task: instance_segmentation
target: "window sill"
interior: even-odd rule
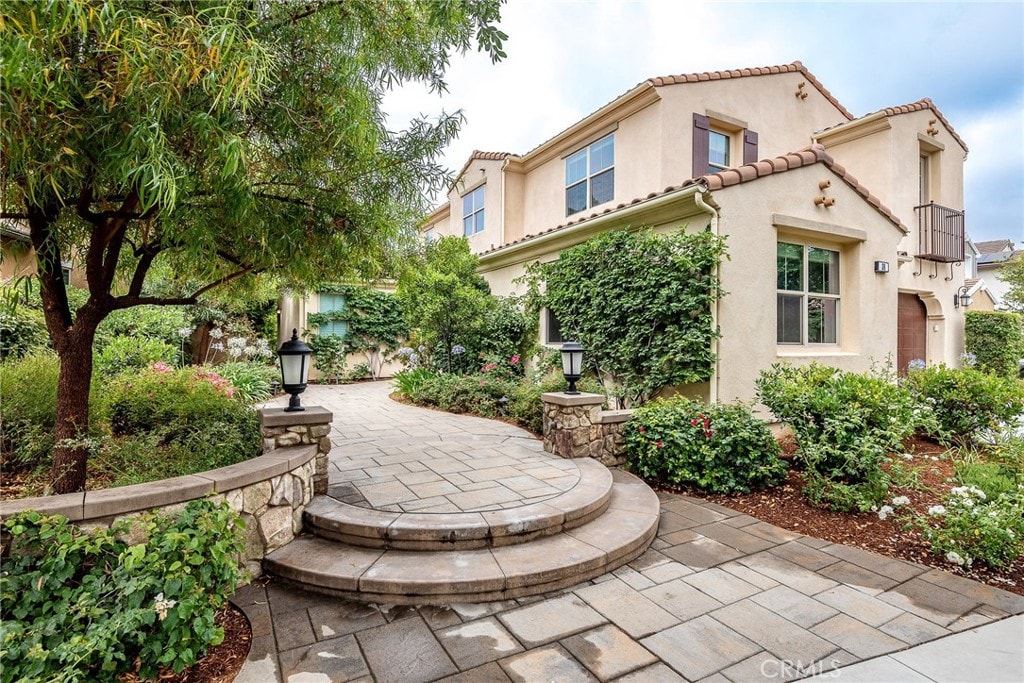
[[[801,346],[796,346],[792,347],[778,347],[775,355],[779,358],[829,357],[853,357],[862,355],[856,352],[844,351],[838,347],[812,348]]]

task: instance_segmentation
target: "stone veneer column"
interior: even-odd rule
[[[602,395],[585,393],[572,395],[564,393],[543,393],[542,398],[544,408],[543,425],[544,450],[564,458],[589,457],[600,454],[592,451],[591,443],[600,444],[602,439],[601,408],[606,398]]]
[[[303,444],[317,445],[318,450],[315,459],[315,469],[313,477],[313,493],[319,495],[326,494],[328,485],[328,455],[332,446],[329,436],[333,414],[320,406],[310,406],[301,411],[288,412],[281,408],[265,408],[259,410],[264,454],[271,452],[275,449]]]

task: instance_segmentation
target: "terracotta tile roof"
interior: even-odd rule
[[[980,254],[990,254],[1004,251],[1008,249],[1012,251],[1014,248],[1014,244],[1012,240],[1008,239],[1001,239],[999,240],[995,240],[976,242],[974,244]]]
[[[474,150],[466,161],[463,166],[454,176],[453,182],[449,189],[454,186],[466,171],[473,161],[478,160],[503,160],[514,155],[510,153],[502,152],[486,152],[478,150]]]
[[[958,134],[953,127],[930,98],[924,98],[912,103],[887,108],[874,112],[870,113],[858,118],[857,121],[879,114],[888,117],[929,109],[935,114],[937,118],[947,129],[965,151],[969,151],[966,143]],[[821,133],[848,125],[845,122],[822,130]]]
[[[842,166],[834,161],[821,144],[815,144],[806,149],[716,173],[690,179],[679,185],[669,187],[586,216],[582,216],[538,233],[530,234],[501,246],[482,252],[481,255],[497,252],[506,247],[525,242],[543,235],[559,231],[595,218],[699,184],[711,192],[717,190],[797,168],[822,163],[853,189],[871,206],[906,234],[910,232],[909,228],[886,206]]]
[[[730,70],[673,75],[653,78],[645,81],[656,87],[685,83],[692,83],[755,76],[799,72],[837,108],[851,121],[855,118],[817,79],[812,73],[808,71],[800,61],[796,61],[790,64]]]

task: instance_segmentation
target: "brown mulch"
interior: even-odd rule
[[[662,486],[658,487],[716,503],[791,531],[944,570],[1024,596],[1024,557],[1020,557],[1010,566],[995,570],[977,562],[972,568],[960,567],[933,553],[916,528],[905,529],[899,520],[892,517],[882,521],[875,512],[843,513],[814,507],[802,494],[804,474],[793,468],[782,485],[768,490],[736,495],[707,494],[691,488]],[[914,440],[906,445],[913,459],[895,458],[904,469],[917,471],[917,485],[913,487],[891,486],[889,499],[903,494],[911,500],[909,507],[924,514],[930,505],[940,504],[949,489],[956,485],[953,466],[942,447],[924,440]],[[791,455],[795,448],[790,437],[781,441],[785,455]]]

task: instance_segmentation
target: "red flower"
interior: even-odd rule
[[[658,441],[656,445],[658,448],[662,448],[664,447],[664,443],[662,441]]]
[[[645,428],[641,426],[641,427],[638,428],[639,433],[645,433]]]
[[[510,359],[510,363],[514,364],[518,363],[520,359],[518,355],[513,355]]]

